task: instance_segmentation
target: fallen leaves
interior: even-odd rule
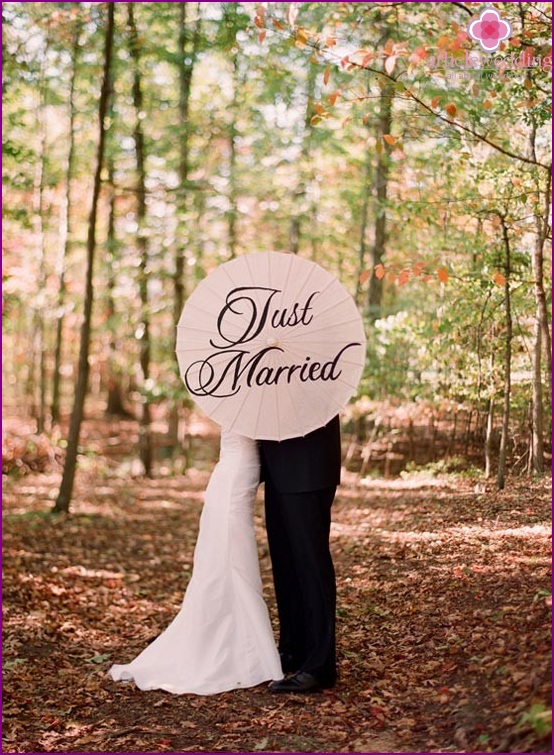
[[[78,475],[75,515],[60,519],[45,516],[54,477],[30,472],[22,480],[8,477],[5,486],[4,565],[4,627],[5,745],[11,752],[66,751],[354,752],[489,751],[541,751],[547,744],[549,684],[549,493],[547,481],[511,480],[506,491],[475,494],[472,483],[461,478],[415,483],[408,479],[378,480],[365,487],[349,472],[334,507],[332,545],[338,578],[338,629],[339,685],[318,695],[275,699],[263,686],[207,698],[138,691],[131,685],[115,685],[105,675],[111,663],[129,660],[165,627],[178,610],[190,568],[209,463],[203,471],[192,468],[184,475],[155,480],[131,480],[105,474],[100,485],[95,473]],[[260,544],[263,584],[274,620],[275,612],[260,500],[255,522]]]

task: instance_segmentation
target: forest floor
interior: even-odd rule
[[[50,515],[61,477],[58,469],[19,475],[16,469],[4,477],[3,752],[361,752],[550,752],[551,479],[511,478],[502,493],[481,480],[416,473],[393,479],[360,478],[352,471],[346,472],[333,510],[332,545],[338,580],[338,652],[340,680],[334,689],[306,696],[275,696],[260,686],[208,697],[139,691],[132,685],[111,682],[105,674],[112,663],[130,662],[170,621],[178,611],[190,573],[203,491],[217,452],[217,438],[209,427],[197,433],[196,457],[185,473],[177,474],[162,466],[152,481],[134,477],[127,464],[110,462],[99,452],[83,456],[70,516]],[[255,513],[264,589],[275,622],[271,574],[260,499]]]

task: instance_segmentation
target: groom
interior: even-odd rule
[[[270,683],[270,692],[308,692],[332,687],[336,680],[335,639],[335,615],[336,593],[335,573],[329,547],[331,508],[340,479],[341,450],[339,417],[335,417],[327,425],[304,436],[281,441],[259,440],[262,475],[265,486],[266,523],[280,625],[279,651],[285,679]]]

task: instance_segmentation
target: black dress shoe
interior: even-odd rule
[[[272,682],[269,686],[269,691],[273,693],[290,692],[297,692],[302,693],[316,691],[334,686],[333,683],[324,683],[312,674],[305,672],[298,672],[292,676],[281,680]]]

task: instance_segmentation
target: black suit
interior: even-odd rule
[[[329,548],[329,535],[331,519],[331,507],[340,478],[341,458],[340,429],[339,418],[335,418],[325,426],[305,436],[282,441],[259,441],[262,475],[265,485],[266,522],[280,623],[279,651],[293,661],[296,670],[313,674],[324,683],[333,683],[336,677],[335,658],[335,619],[336,589],[334,568]]]

